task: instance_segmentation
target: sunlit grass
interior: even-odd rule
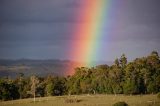
[[[33,99],[26,99],[10,101],[0,102],[0,106],[111,106],[115,103],[119,101],[124,101],[131,106],[160,106],[160,99],[159,101],[156,95],[140,95],[132,96],[116,95],[118,96],[112,95],[78,95],[80,96],[75,95],[73,96],[62,96],[50,97],[36,98],[36,102],[33,101]],[[75,101],[75,100],[77,101],[78,99],[78,102],[66,102],[67,99]]]

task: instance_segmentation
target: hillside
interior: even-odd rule
[[[70,73],[66,72],[69,71],[74,72],[74,68],[81,66],[82,63],[77,62],[73,61],[65,60],[35,60],[27,59],[11,60],[2,60],[1,58],[0,63],[0,77],[3,77],[8,76],[12,78],[14,78],[20,73],[24,73],[25,76],[30,76],[34,74],[35,75],[41,76],[43,77],[49,75],[62,76],[66,76],[70,74]],[[111,62],[100,62],[96,65],[104,63],[111,65],[113,63]]]

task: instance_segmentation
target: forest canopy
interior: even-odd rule
[[[86,94],[141,94],[147,94],[156,93],[160,92],[160,59],[158,53],[159,52],[153,51],[151,54],[145,57],[140,58],[136,58],[136,59],[130,62],[127,61],[127,58],[124,53],[120,58],[115,59],[114,64],[110,66],[106,64],[93,67],[79,67],[75,68],[75,74],[71,76],[65,77],[59,77],[50,75],[46,77],[40,77],[35,75],[29,77],[25,77],[23,73],[18,74],[20,75],[15,79],[11,79],[7,77],[3,78],[0,78],[0,100],[10,100],[34,97],[39,97],[59,95]]]

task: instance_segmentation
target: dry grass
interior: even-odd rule
[[[160,101],[158,100],[156,95],[140,95],[132,96],[116,95],[118,96],[112,95],[80,95],[78,96],[60,96],[52,97],[36,98],[36,102],[33,102],[33,99],[26,99],[10,101],[0,102],[0,106],[111,106],[115,103],[119,101],[124,101],[131,106],[160,106]],[[66,100],[72,101],[76,100],[80,100],[77,102],[66,102]]]

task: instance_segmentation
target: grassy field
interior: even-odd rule
[[[118,96],[112,95],[81,95],[77,96],[62,96],[50,97],[36,98],[36,102],[33,102],[33,99],[26,99],[10,101],[0,102],[0,106],[111,106],[116,102],[120,101],[124,101],[130,105],[128,106],[160,106],[160,100],[158,100],[156,95],[140,95],[132,96],[116,95]],[[74,100],[72,104],[70,101]],[[69,101],[69,104],[68,102]]]

